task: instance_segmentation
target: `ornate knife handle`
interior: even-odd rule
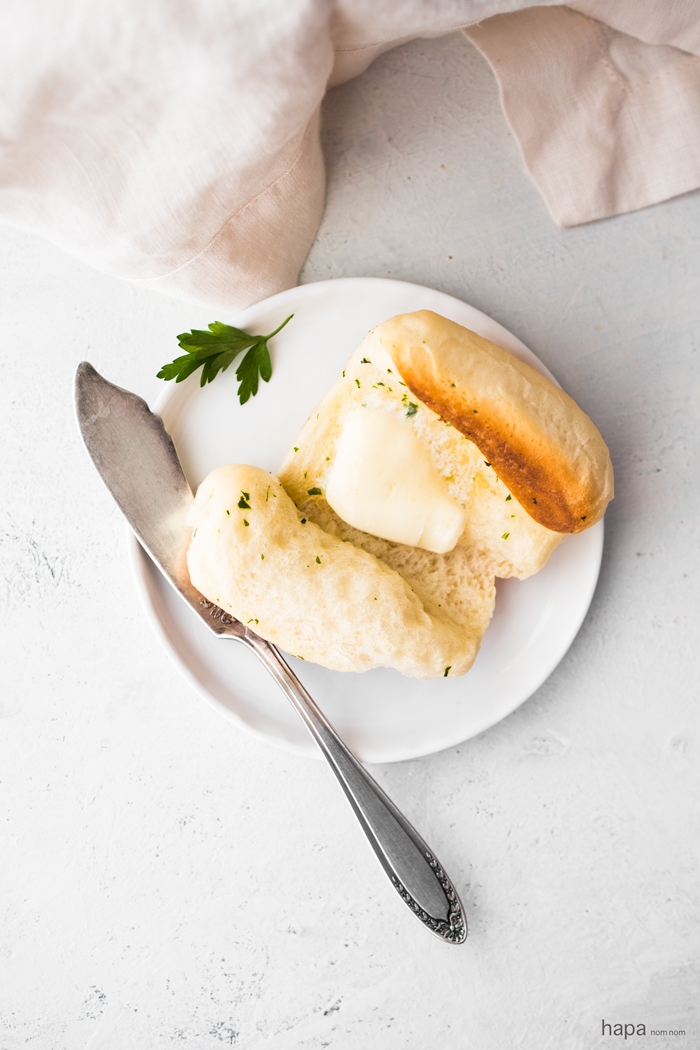
[[[457,892],[432,851],[372,777],[365,770],[343,742],[274,646],[246,628],[244,634],[235,628],[231,633],[254,651],[291,702],[330,765],[347,797],[381,865],[404,902],[424,925],[441,939],[453,944],[463,943],[467,936],[467,923]]]

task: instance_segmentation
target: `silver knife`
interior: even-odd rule
[[[151,412],[143,399],[105,380],[88,362],[80,363],[75,380],[76,414],[85,445],[98,471],[138,539],[163,574],[204,623],[217,637],[234,638],[251,648],[291,702],[338,779],[380,863],[403,901],[427,928],[448,943],[461,944],[467,939],[467,923],[457,891],[430,848],[342,741],[275,647],[203,596],[190,582],[185,556],[191,535],[185,519],[193,498],[173,444],[159,416]]]

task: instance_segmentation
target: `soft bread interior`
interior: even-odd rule
[[[540,569],[564,536],[540,525],[520,505],[476,445],[428,407],[416,400],[393,362],[378,343],[373,330],[352,356],[343,374],[311,414],[279,470],[279,479],[296,504],[303,507],[313,521],[320,520],[326,528],[331,520],[342,533],[348,529],[332,511],[324,497],[346,415],[358,408],[378,408],[394,414],[411,425],[437,470],[445,478],[450,495],[466,509],[467,523],[458,544],[489,576],[525,578]],[[366,549],[376,549],[375,539],[353,530],[353,542]],[[406,564],[412,559],[424,561],[416,548],[406,548],[402,555]],[[385,552],[400,545],[382,546]],[[310,495],[313,489],[320,489],[320,494]]]

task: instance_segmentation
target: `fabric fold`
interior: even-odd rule
[[[504,113],[521,149],[524,161],[557,224],[571,226],[636,210],[700,187],[700,58],[673,47],[648,45],[566,7],[541,7],[500,15],[463,31],[488,60],[499,82]]]
[[[230,309],[232,302],[250,304],[293,286],[321,220],[324,204],[325,170],[319,135],[319,110],[307,126],[290,165],[269,185],[231,216],[207,245],[189,261],[161,276],[131,281],[180,299],[222,310]]]

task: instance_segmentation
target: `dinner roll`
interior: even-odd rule
[[[608,450],[596,426],[568,395],[534,369],[490,341],[429,310],[394,317],[371,331],[362,345],[368,358],[378,346],[388,353],[413,395],[475,443],[527,513],[542,526],[560,533],[578,533],[599,521],[613,495],[613,472]]]
[[[188,565],[192,582],[203,595],[261,635],[292,654],[336,670],[359,671],[379,667],[393,667],[404,674],[422,679],[464,674],[473,663],[484,626],[478,606],[469,622],[459,623],[428,608],[399,572],[359,547],[318,526],[298,510],[276,478],[256,466],[230,465],[215,469],[199,487],[189,519],[194,531],[188,552]]]
[[[388,667],[419,679],[461,675],[471,668],[494,608],[496,576],[525,578],[539,570],[566,535],[584,530],[600,519],[614,490],[608,450],[594,425],[572,400],[547,379],[493,343],[432,312],[422,311],[390,319],[369,333],[295,439],[276,478],[258,468],[234,465],[217,469],[200,486],[192,513],[193,537],[187,558],[193,583],[209,599],[288,652],[341,671]]]

